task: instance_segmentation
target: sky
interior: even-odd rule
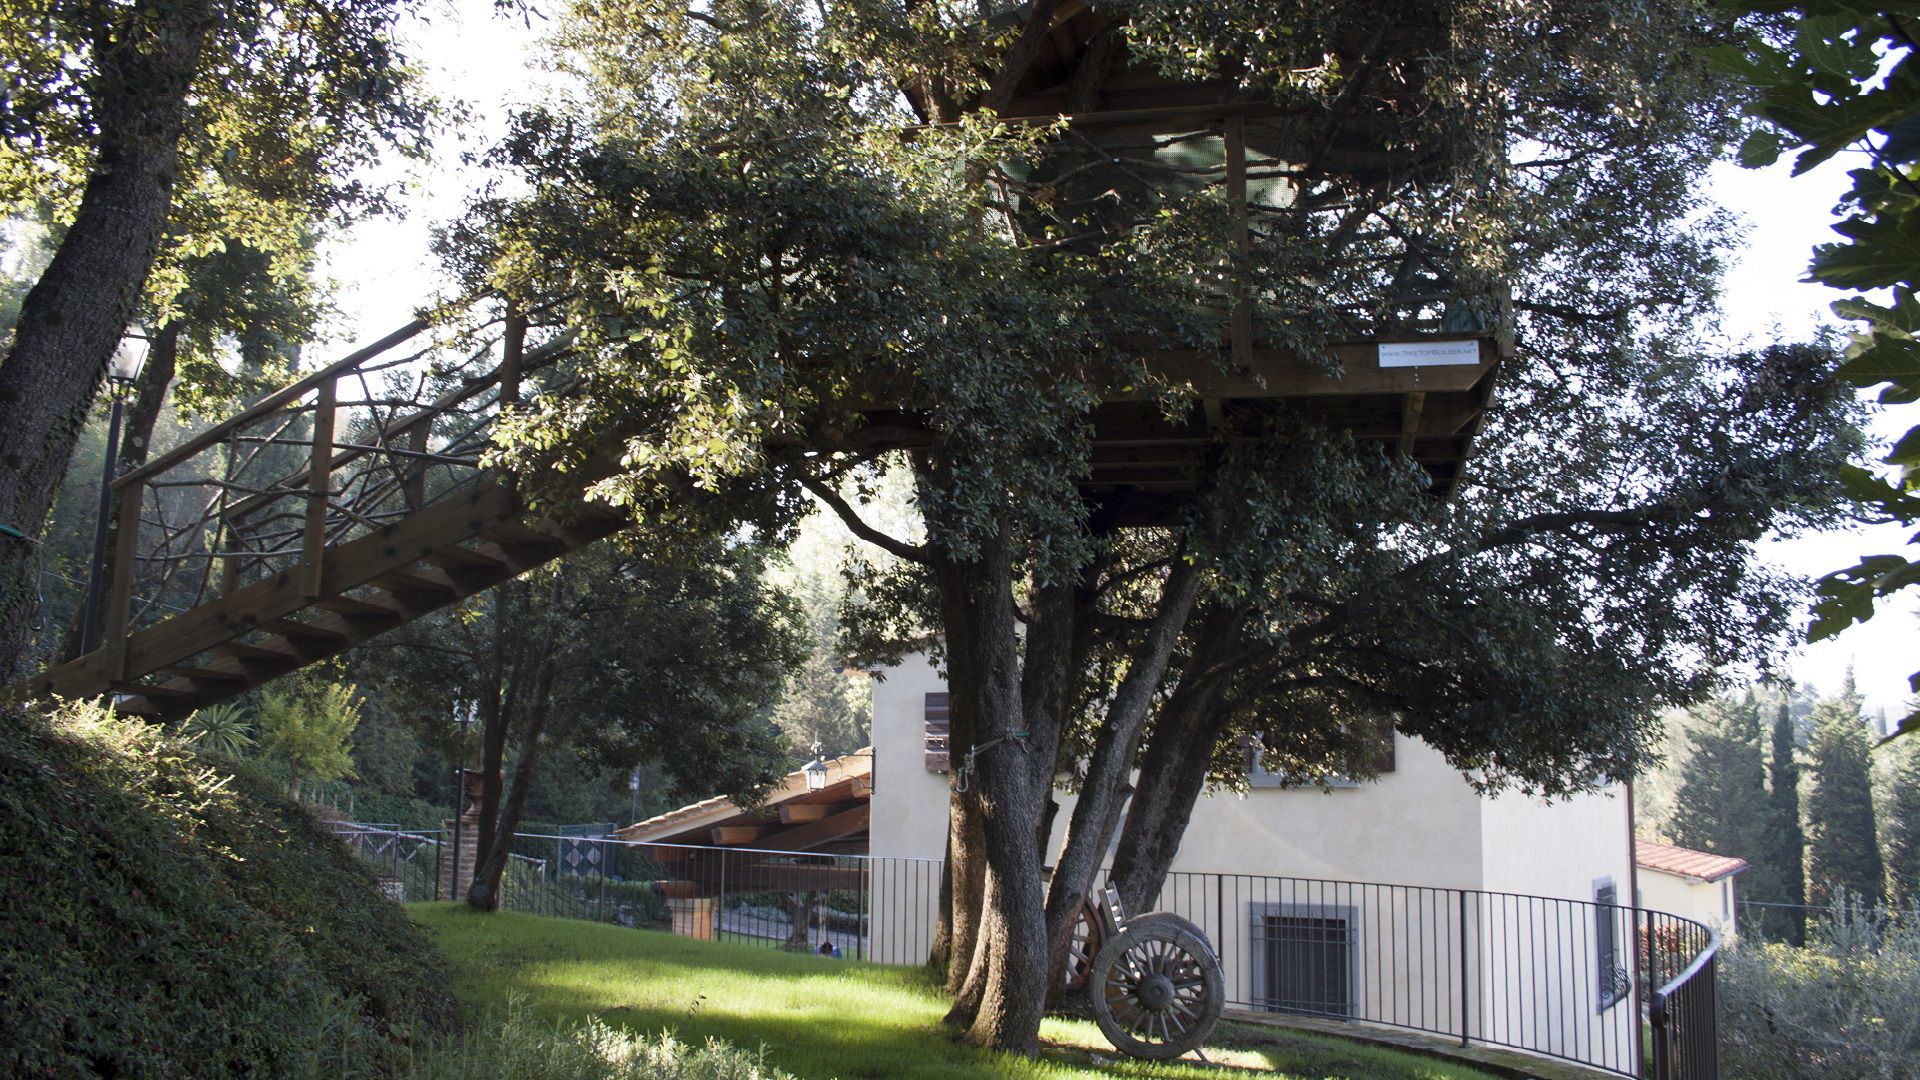
[[[337,302],[343,314],[330,337],[334,351],[343,351],[406,323],[441,282],[429,247],[433,224],[454,217],[479,182],[479,173],[461,164],[460,152],[476,149],[502,134],[508,107],[533,100],[541,77],[528,66],[542,27],[495,15],[492,0],[440,0],[411,31],[412,49],[438,93],[467,102],[472,120],[443,141],[433,167],[387,177],[406,182],[406,218],[365,223],[324,247],[325,268],[340,284]],[[1801,282],[1813,245],[1834,239],[1831,210],[1847,186],[1845,154],[1803,177],[1791,177],[1785,163],[1760,171],[1722,164],[1711,173],[1710,195],[1747,220],[1746,242],[1729,267],[1724,283],[1724,335],[1732,343],[1753,344],[1806,338],[1820,325],[1840,326],[1827,309],[1842,293]],[[1906,676],[1920,665],[1920,599],[1910,590],[1870,622],[1853,628],[1833,640],[1802,647],[1789,660],[1794,677],[1829,692],[1836,690],[1852,664],[1870,715],[1881,709],[1897,718],[1911,695]],[[1851,565],[1862,555],[1900,550],[1903,534],[1898,528],[1882,527],[1803,536],[1766,543],[1761,557],[1799,575],[1814,577]],[[1877,416],[1872,431],[1886,441],[1920,420],[1913,406]]]

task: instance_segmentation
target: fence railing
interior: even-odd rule
[[[890,964],[916,965],[926,962],[939,893],[941,861],[933,860],[635,843],[610,838],[516,833],[500,892],[503,909],[671,931],[690,937],[817,951],[824,946],[836,955]],[[456,894],[450,847],[442,831],[411,831],[343,824],[335,831],[378,869],[389,895],[404,901],[444,899]],[[457,891],[464,892],[472,854],[462,861]]]
[[[1643,1073],[1657,1080],[1716,1080],[1719,1076],[1716,967],[1720,938],[1717,932],[1691,923],[1692,929],[1705,929],[1711,938],[1692,960],[1671,977],[1650,990],[1647,1013],[1650,1031],[1648,1060]]]
[[[1502,892],[1240,874],[1172,873],[1152,906],[1198,924],[1220,953],[1228,1005],[1254,1011],[1322,1017],[1395,1027],[1563,1059],[1618,1075],[1673,1080],[1718,1080],[1715,961],[1721,938],[1712,928],[1677,916],[1608,903]],[[595,837],[519,834],[502,888],[503,908],[676,932],[684,936],[820,951],[882,963],[916,965],[926,961],[938,912],[941,862],[934,860],[638,843]],[[341,836],[378,867],[396,899],[415,900],[450,896],[440,834],[342,825]]]
[[[1229,1004],[1250,1010],[1329,1017],[1391,1026],[1556,1057],[1624,1076],[1717,1077],[1711,962],[1720,940],[1713,929],[1677,916],[1608,903],[1489,891],[1251,875],[1172,873],[1154,905],[1198,923],[1221,953]],[[1670,1071],[1652,1071],[1642,1035],[1649,1026],[1653,1051]]]

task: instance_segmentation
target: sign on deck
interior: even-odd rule
[[[1422,341],[1381,343],[1378,347],[1378,363],[1380,368],[1395,368],[1456,365],[1476,365],[1481,362],[1480,343],[1477,339]]]

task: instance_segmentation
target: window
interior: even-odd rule
[[[1594,932],[1597,1011],[1607,1009],[1627,996],[1630,984],[1629,976],[1621,962],[1620,929],[1623,910],[1617,903],[1617,888],[1611,879],[1603,878],[1594,883]]]
[[[1350,762],[1330,778],[1326,786],[1337,788],[1354,788],[1361,785],[1350,776],[1363,771],[1375,774],[1387,774],[1395,771],[1395,737],[1390,728],[1378,741],[1365,762],[1365,770],[1357,768]],[[1261,764],[1258,741],[1248,735],[1240,740],[1250,788],[1317,787],[1314,781],[1300,781],[1285,773],[1268,770]]]
[[[924,711],[924,758],[926,771],[945,774],[950,768],[950,739],[949,692],[938,692],[925,694]]]
[[[1353,912],[1348,908],[1313,905],[1252,904],[1251,913],[1254,1005],[1262,1010],[1344,1018],[1352,1014],[1354,967],[1352,960],[1355,940]]]

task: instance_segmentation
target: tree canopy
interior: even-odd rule
[[[498,462],[541,481],[536,497],[589,490],[657,521],[725,521],[778,536],[818,504],[898,563],[871,576],[868,598],[919,603],[868,622],[879,631],[938,632],[953,689],[953,738],[975,781],[954,799],[946,944],[958,1019],[994,1046],[1031,1047],[1046,970],[1120,820],[1126,779],[1157,734],[1199,724],[1196,791],[1232,732],[1251,735],[1274,763],[1321,771],[1376,739],[1381,719],[1427,740],[1482,783],[1556,792],[1627,774],[1648,751],[1653,709],[1704,694],[1725,664],[1763,665],[1797,609],[1795,585],[1754,562],[1750,546],[1776,529],[1831,519],[1838,467],[1856,448],[1849,395],[1817,348],[1707,351],[1691,329],[1710,303],[1722,222],[1700,201],[1699,173],[1736,132],[1725,90],[1697,55],[1730,29],[1692,6],[1410,4],[1110,5],[1064,32],[1079,37],[1060,110],[1094,108],[1113,72],[1262,95],[1268,156],[1248,168],[1246,238],[1202,133],[1158,132],[1142,146],[1018,112],[1047,35],[1082,12],[1041,1],[983,19],[975,5],[716,3],[697,12],[645,0],[573,9],[559,38],[577,93],[519,116],[495,159],[521,186],[482,203],[446,244],[471,282],[578,331],[589,362],[569,392],[542,397],[503,427]],[[1282,403],[1238,414],[1196,461],[1194,489],[1150,523],[1088,491],[1101,402],[1130,396],[1167,418],[1192,415],[1209,365],[1244,317],[1262,342],[1330,373],[1334,339],[1439,330],[1513,337],[1467,480],[1439,500],[1423,467]],[[911,474],[925,539],[887,534],[860,516],[862,492],[889,470]],[[1034,840],[1057,771],[1076,774],[1083,793],[1045,895]],[[1154,360],[1200,356],[1184,376]]]

